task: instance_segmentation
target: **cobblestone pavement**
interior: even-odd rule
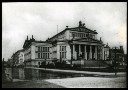
[[[76,77],[78,78],[73,78],[59,79],[52,79],[46,80],[46,81],[59,85],[69,88],[126,88],[126,78],[124,77],[111,78],[107,78],[95,77]]]

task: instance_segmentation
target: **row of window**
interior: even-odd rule
[[[49,52],[50,51],[50,47],[38,47],[38,51]]]
[[[87,37],[88,34],[80,33],[74,33],[74,32],[71,34],[75,36],[73,37]],[[95,38],[93,37],[95,36],[90,34],[90,37],[93,38]]]
[[[49,59],[50,57],[50,53],[38,53],[38,58]]]

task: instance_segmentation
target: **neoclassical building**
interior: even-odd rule
[[[92,30],[85,27],[85,24],[80,21],[78,26],[73,28],[69,28],[67,25],[65,29],[52,37],[47,39],[46,41],[36,41],[32,34],[32,40],[31,37],[29,41],[28,36],[24,43],[23,48],[24,48],[24,52],[25,64],[28,66],[40,65],[42,61],[46,60],[46,63],[50,63],[55,60],[60,61],[58,62],[65,61],[70,61],[72,64],[72,61],[77,60],[100,60],[106,60],[109,56],[109,47],[107,44],[105,47],[105,45],[101,39],[101,37],[99,41],[97,38],[97,34],[98,34],[96,30]]]

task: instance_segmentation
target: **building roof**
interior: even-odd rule
[[[33,42],[40,43],[52,43],[49,41],[38,41],[34,39],[35,40],[29,39],[31,40],[25,40],[23,47],[24,48],[28,46]]]
[[[84,26],[77,26],[79,27],[67,28],[63,30],[57,34],[50,38],[49,39],[49,40],[59,35],[68,30],[73,31],[84,32],[91,33],[98,34],[95,29],[94,31],[90,29],[89,29]]]

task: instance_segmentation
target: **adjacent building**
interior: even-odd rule
[[[123,65],[124,63],[124,53],[123,46],[119,46],[121,47],[119,48],[116,47],[116,51],[115,48],[109,49],[110,51],[109,50],[110,54],[110,57],[113,61],[113,63],[115,59],[117,64],[118,63],[119,63]]]
[[[10,66],[19,66],[24,64],[24,50],[22,49],[20,50],[16,51],[18,52],[12,53],[14,54],[10,57],[12,58],[7,61],[10,63]]]
[[[25,62],[24,62],[27,67],[36,66],[36,67],[40,65],[42,61],[43,62],[45,60],[49,62],[53,61],[52,60],[52,53],[51,48],[52,50],[52,46],[51,42],[45,41],[47,42],[43,41],[37,41],[33,38],[33,34],[32,36],[32,40],[31,37],[29,41],[28,39],[28,35],[27,38],[25,41],[24,46],[23,44],[24,52],[24,58]]]

